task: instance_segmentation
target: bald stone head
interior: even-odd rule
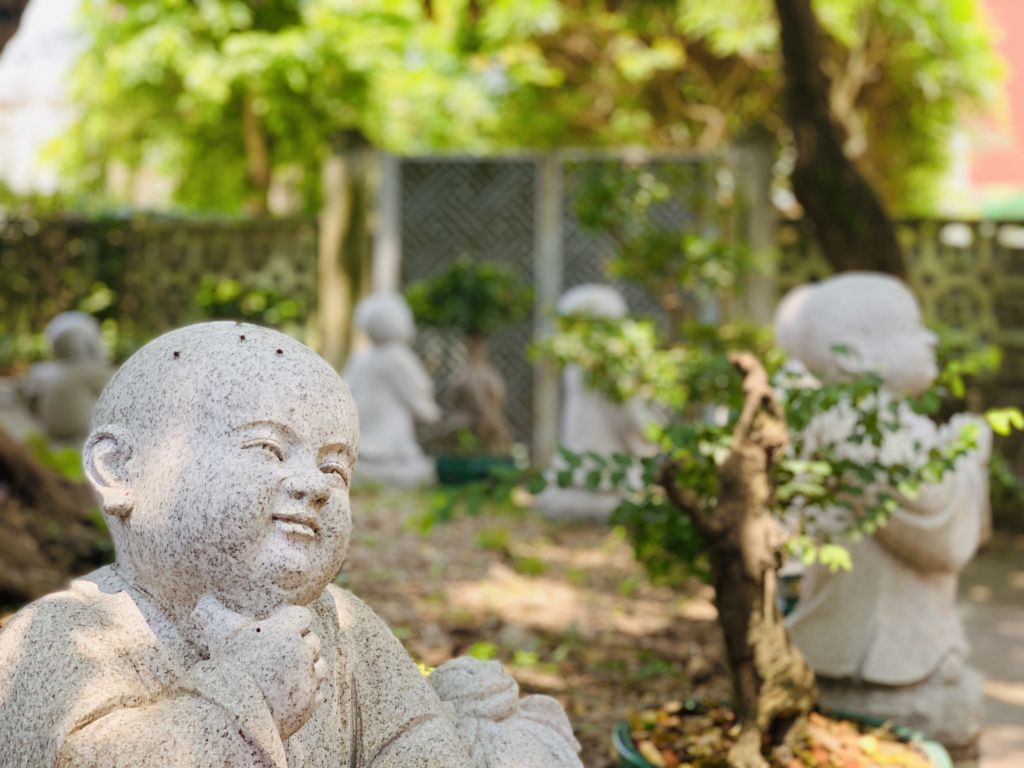
[[[308,604],[339,571],[345,559],[351,528],[348,491],[358,446],[357,415],[348,390],[332,367],[304,345],[278,332],[247,324],[220,322],[194,325],[167,333],[143,347],[125,363],[104,390],[94,412],[92,433],[82,454],[86,473],[101,503],[115,543],[119,571],[173,617],[188,616],[200,596],[211,592],[230,608],[248,615],[264,616],[284,604]]]
[[[374,344],[383,344],[393,342],[411,344],[415,339],[415,327],[412,313],[404,298],[398,293],[377,293],[366,297],[359,302],[354,313],[354,324],[366,334]]]
[[[80,311],[69,311],[57,315],[47,324],[44,333],[51,345],[54,355],[58,360],[69,361],[91,361],[108,362],[109,355],[104,343],[100,326],[97,320],[92,316]]]
[[[620,291],[610,285],[595,283],[589,283],[576,286],[566,291],[560,298],[557,304],[558,315],[610,319],[623,319],[628,313],[628,307]]]
[[[789,357],[798,361],[824,381],[872,372],[881,376],[888,391],[896,395],[916,394],[926,390],[938,374],[934,351],[936,336],[924,327],[917,301],[905,283],[889,275],[867,272],[849,272],[791,290],[783,299],[776,311],[775,332],[777,341]]]

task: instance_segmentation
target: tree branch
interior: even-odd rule
[[[673,505],[688,516],[704,537],[717,535],[722,529],[711,509],[692,489],[681,486],[676,478],[680,469],[678,462],[669,460],[665,462],[660,469],[656,478],[656,482],[665,489],[666,494]]]
[[[761,362],[756,356],[748,352],[738,352],[730,355],[730,361],[743,378],[743,389],[745,398],[742,410],[733,432],[733,450],[745,442],[752,441],[766,448],[774,450],[778,447],[774,441],[770,444],[763,444],[764,436],[752,434],[758,413],[763,410],[774,419],[784,421],[784,414],[778,402],[775,391]]]

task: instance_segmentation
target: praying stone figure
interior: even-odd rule
[[[92,411],[101,391],[113,373],[97,320],[84,312],[71,311],[60,314],[49,322],[44,332],[51,345],[55,360],[39,363],[31,367],[20,387],[21,392],[48,437],[54,440],[82,443],[88,433]]]
[[[563,372],[563,400],[559,444],[577,455],[592,451],[605,457],[620,454],[632,457],[646,456],[652,452],[652,447],[645,437],[645,428],[655,418],[641,402],[634,400],[618,404],[586,384],[583,371],[571,364]],[[551,482],[535,499],[535,508],[550,519],[573,520],[606,520],[622,500],[613,488],[586,489],[582,487],[584,472],[577,471],[574,486],[562,488]],[[614,321],[626,317],[628,308],[620,292],[607,284],[582,284],[565,292],[557,304],[557,313],[562,316]],[[565,467],[562,458],[557,458],[549,474],[553,476]]]
[[[792,638],[818,674],[823,706],[879,716],[919,729],[964,756],[974,751],[980,726],[982,696],[980,675],[966,665],[967,641],[954,605],[958,575],[975,554],[988,512],[987,464],[991,449],[991,433],[981,419],[964,414],[941,427],[903,404],[898,408],[898,429],[887,435],[880,447],[847,441],[857,417],[850,407],[839,406],[813,419],[803,436],[810,450],[832,444],[842,458],[922,465],[930,449],[955,438],[966,421],[978,422],[978,446],[935,483],[921,487],[913,499],[892,488],[875,489],[893,494],[900,504],[885,526],[859,542],[847,541],[853,559],[853,570],[834,572],[817,565],[805,571],[798,604],[788,623]],[[785,302],[780,339],[788,356],[803,364],[820,381],[832,381],[848,375],[874,372],[882,378],[884,400],[923,392],[936,378],[935,335],[923,327],[917,300],[900,280],[877,273],[846,273],[803,288]],[[843,523],[850,513],[838,508],[816,511],[820,517]]]
[[[441,414],[435,399],[432,380],[409,346],[416,337],[412,314],[403,297],[393,293],[382,293],[364,297],[355,310],[355,325],[369,337],[373,346],[355,353],[343,374],[358,408],[361,430],[359,481],[395,487],[415,487],[432,483],[435,475],[434,462],[425,456],[416,440],[415,425],[417,421],[428,424],[436,422]]]
[[[358,450],[358,424],[353,400],[336,372],[307,347],[275,331],[241,323],[219,322],[186,327],[161,336],[134,354],[112,379],[98,402],[82,460],[114,541],[116,561],[23,608],[0,631],[0,750],[3,766],[51,768],[461,768],[508,764],[500,754],[471,759],[478,745],[467,740],[453,719],[461,703],[445,704],[381,619],[354,595],[330,583],[344,563],[352,529],[349,489]],[[522,704],[565,742],[528,765],[538,768],[581,768],[565,712],[552,700],[539,706]],[[534,749],[535,740],[518,731],[484,746],[494,750]]]

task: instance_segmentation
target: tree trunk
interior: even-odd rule
[[[268,211],[271,170],[270,153],[266,136],[259,117],[255,111],[250,94],[246,93],[242,97],[242,119],[243,141],[246,156],[247,172],[251,189],[247,206],[249,215],[265,216]]]
[[[789,744],[798,736],[817,698],[813,672],[789,639],[777,601],[780,533],[771,512],[773,490],[771,473],[788,440],[785,418],[761,364],[752,354],[734,354],[732,362],[744,378],[745,405],[734,431],[730,453],[718,469],[718,498],[713,510],[704,506],[676,482],[676,468],[671,462],[662,469],[661,482],[673,503],[691,518],[707,543],[720,625],[726,642],[728,660],[734,683],[734,707],[742,730],[728,757],[732,768],[767,768],[762,747]]]
[[[797,159],[792,175],[794,193],[813,223],[827,260],[836,271],[863,270],[882,271],[906,279],[906,267],[893,224],[876,193],[843,150],[844,130],[832,115],[830,107],[830,81],[821,66],[821,32],[809,0],[774,0],[780,25],[785,83],[786,110],[797,152]]]
[[[25,447],[0,429],[0,561],[5,565],[0,571],[0,605],[13,606],[41,596],[64,585],[68,579],[97,565],[111,551],[103,547],[107,537],[90,521],[90,512],[96,508],[90,492],[84,484],[71,482],[40,464]]]
[[[506,388],[501,376],[489,361],[486,338],[475,336],[467,340],[467,361],[452,386],[454,407],[446,422],[448,426],[444,439],[458,448],[460,432],[467,431],[475,440],[475,452],[488,455],[505,455],[509,452],[511,436],[504,412]]]
[[[318,313],[321,336],[320,352],[334,367],[340,367],[348,355],[351,342],[351,319],[355,304],[370,288],[372,248],[372,233],[370,223],[373,205],[376,160],[373,148],[361,133],[352,129],[333,138],[331,154],[325,162],[323,177],[324,201],[320,216],[318,271],[319,277]]]
[[[20,23],[21,17],[28,4],[28,0],[0,0],[0,53],[2,53],[6,45],[17,31]]]

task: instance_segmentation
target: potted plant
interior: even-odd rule
[[[558,363],[578,365],[590,387],[619,402],[638,396],[659,403],[669,418],[658,430],[659,456],[644,460],[644,479],[637,485],[617,460],[587,454],[567,458],[582,471],[560,475],[560,486],[585,476],[587,486],[616,487],[627,496],[612,519],[629,530],[637,556],[657,578],[702,568],[712,580],[735,693],[729,707],[659,708],[646,722],[620,726],[613,739],[622,766],[638,767],[685,764],[739,768],[826,764],[789,761],[797,750],[840,741],[846,727],[817,713],[818,693],[815,675],[791,641],[780,607],[779,565],[784,545],[794,554],[833,568],[849,568],[851,555],[829,530],[805,528],[787,540],[777,525],[778,514],[799,497],[811,508],[843,504],[851,494],[871,499],[848,533],[868,536],[885,521],[896,500],[869,490],[878,486],[910,489],[940,476],[974,446],[971,435],[952,441],[920,467],[884,464],[881,460],[843,461],[837,453],[788,451],[815,416],[845,402],[860,414],[855,437],[877,446],[893,428],[889,412],[878,405],[882,381],[871,374],[812,387],[804,386],[798,376],[777,381],[783,388],[778,393],[770,375],[783,361],[755,329],[699,324],[683,298],[714,295],[722,288],[721,273],[735,277],[738,264],[728,249],[671,234],[660,235],[646,207],[618,218],[614,206],[605,205],[598,216],[604,226],[623,233],[615,275],[640,282],[660,298],[671,321],[669,340],[659,339],[652,323],[627,319],[615,324],[563,324],[558,338],[540,345],[540,351]],[[724,720],[697,728],[698,753],[658,749],[659,724],[691,722],[711,710],[727,713]],[[948,757],[935,743],[907,751],[905,765],[948,766]],[[665,241],[665,257],[647,244],[660,242]],[[938,402],[933,392],[915,405]],[[757,354],[729,352],[745,348],[754,348]],[[869,730],[877,725],[858,718]],[[640,196],[617,195],[629,202]],[[607,351],[617,350],[612,365]],[[709,731],[721,737],[712,744]],[[532,491],[544,483],[536,478]]]
[[[502,265],[490,262],[474,262],[460,257],[441,273],[408,287],[406,297],[418,326],[459,333],[466,345],[466,362],[448,386],[453,409],[446,417],[439,440],[444,452],[438,457],[438,478],[443,483],[460,483],[488,476],[496,466],[511,466],[511,436],[504,410],[507,389],[503,378],[490,362],[488,340],[498,329],[522,320],[528,314],[532,301],[532,291]]]
[[[727,424],[681,416],[688,410],[678,399],[680,391],[700,391],[686,382],[720,366],[705,355],[681,356],[677,347],[643,350],[644,360],[620,361],[621,377],[598,363],[600,349],[629,349],[618,337],[637,338],[636,321],[625,321],[621,327],[590,328],[572,344],[563,344],[593,384],[611,398],[626,398],[640,390],[676,407],[676,417],[659,431],[660,455],[644,460],[644,478],[635,486],[614,460],[588,455],[575,457],[589,482],[611,484],[628,495],[612,519],[629,530],[638,556],[656,577],[705,561],[713,586],[735,691],[726,722],[712,725],[722,737],[716,765],[744,768],[767,767],[770,753],[781,748],[788,754],[824,732],[823,741],[833,741],[843,727],[815,714],[818,699],[814,673],[791,641],[781,612],[778,568],[785,539],[777,525],[778,514],[797,496],[824,507],[848,493],[865,494],[875,483],[910,488],[939,476],[975,446],[969,433],[938,450],[926,466],[888,465],[880,459],[849,462],[826,454],[798,457],[787,450],[790,427],[798,435],[816,415],[838,402],[856,403],[860,412],[857,438],[879,443],[891,428],[877,396],[881,381],[871,376],[809,388],[793,383],[781,399],[758,356],[737,352],[728,357],[737,374],[729,386],[720,388],[717,403],[731,414]],[[808,562],[816,561],[838,568],[849,568],[849,556],[841,544],[806,527],[789,544]],[[657,759],[649,743],[643,753],[629,739],[629,727],[620,727],[614,738],[622,766],[674,765]],[[882,523],[893,500],[881,494],[854,523],[851,533],[868,534]],[[934,743],[918,751],[921,766],[942,765],[940,748]],[[698,712],[668,712],[645,723],[653,732],[661,721],[679,721]],[[703,728],[701,749],[708,749],[707,728]],[[559,484],[574,482],[567,474]]]

